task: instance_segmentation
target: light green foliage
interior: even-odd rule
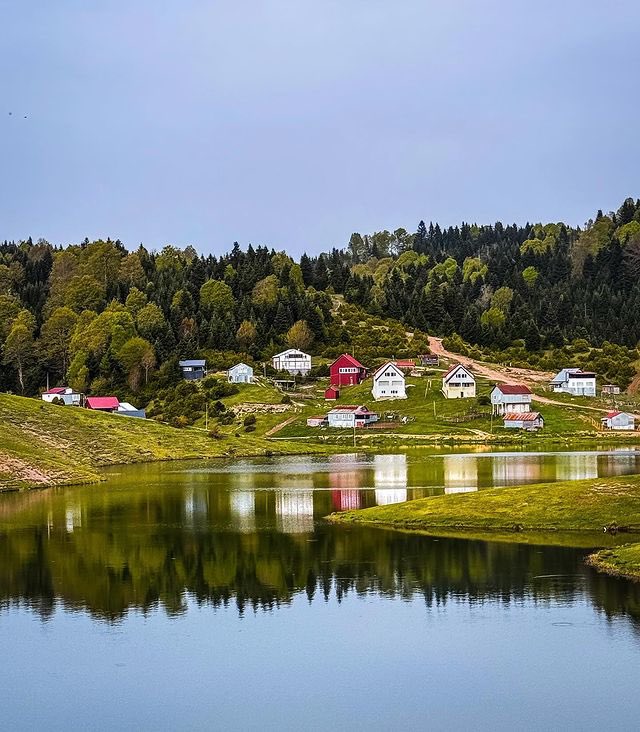
[[[492,328],[497,329],[503,326],[506,320],[505,313],[500,309],[496,307],[492,307],[482,313],[481,320],[482,325],[488,326]]]
[[[602,216],[592,223],[581,233],[579,238],[574,244],[571,251],[571,256],[574,269],[575,272],[581,272],[585,260],[589,255],[595,256],[600,250],[608,242],[614,227],[612,220],[607,216]]]
[[[138,314],[147,303],[148,299],[145,293],[141,292],[137,287],[133,287],[130,291],[125,304],[127,309],[135,319]]]
[[[480,258],[474,257],[467,257],[463,263],[463,280],[473,283],[479,278],[484,278],[488,272],[488,267]]]
[[[511,302],[514,294],[512,289],[508,287],[500,287],[493,295],[491,301],[492,308],[496,308],[504,313],[508,313]]]
[[[276,277],[280,277],[284,271],[285,267],[291,267],[294,263],[293,259],[288,255],[284,252],[277,252],[271,257],[271,261]]]
[[[13,366],[17,372],[21,391],[24,392],[24,368],[34,352],[34,343],[33,336],[35,328],[35,317],[27,310],[21,310],[13,321],[3,347],[3,363]]]
[[[534,287],[536,283],[539,276],[539,272],[537,270],[534,266],[528,266],[522,273],[523,278],[528,287]]]
[[[278,303],[279,286],[277,277],[274,275],[269,275],[258,282],[255,286],[252,292],[252,303],[260,307],[273,307]]]
[[[70,386],[77,391],[83,393],[87,391],[89,384],[89,370],[86,364],[87,363],[88,355],[86,351],[80,349],[74,356],[69,367],[67,374],[67,378]]]
[[[451,282],[458,268],[456,260],[449,256],[445,261],[434,266],[430,272],[430,278],[436,277],[445,279]]]
[[[298,349],[305,351],[309,349],[313,341],[314,336],[307,323],[305,320],[299,320],[291,326],[286,335],[286,342],[289,347]]]
[[[185,263],[180,249],[170,245],[168,245],[163,248],[161,252],[156,258],[156,267],[159,272],[172,272],[176,274],[182,271]]]
[[[150,339],[154,339],[163,333],[167,328],[167,322],[161,309],[154,303],[147,303],[138,313],[135,321],[139,334],[145,338]]]
[[[241,351],[248,351],[255,342],[257,335],[255,324],[248,320],[244,320],[237,329],[236,336],[236,341]]]
[[[121,282],[130,287],[144,287],[146,277],[138,253],[132,252],[121,259],[120,263],[118,276]]]
[[[13,321],[20,311],[21,307],[18,299],[11,295],[4,294],[0,294],[0,344],[5,339],[9,332]]]
[[[76,312],[80,312],[87,309],[92,310],[98,310],[104,306],[106,297],[105,285],[92,276],[84,274],[72,277],[67,284],[64,290],[63,303]]]
[[[151,343],[145,339],[139,336],[135,336],[126,341],[117,351],[117,357],[127,373],[128,377],[128,382],[133,391],[137,391],[143,374],[147,383],[149,370],[154,367],[156,362],[154,349]]]
[[[211,279],[204,283],[200,289],[200,301],[203,307],[214,313],[219,315],[227,313],[233,310],[234,304],[233,294],[231,288],[223,281]]]
[[[640,221],[632,221],[618,228],[616,232],[617,237],[621,244],[626,244],[640,242]]]

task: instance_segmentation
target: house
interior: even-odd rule
[[[311,369],[311,356],[297,349],[290,348],[272,357],[272,366],[277,371],[286,371],[293,375],[306,375]]]
[[[621,390],[619,386],[612,384],[607,384],[602,386],[602,391],[601,389],[603,395],[617,395],[621,393]]]
[[[325,390],[324,395],[324,400],[337,400],[340,395],[340,390],[333,386],[331,386]]]
[[[183,377],[187,380],[195,380],[203,378],[207,374],[206,365],[206,361],[203,359],[192,359],[190,360],[183,360],[179,361],[179,365],[182,371]]]
[[[307,418],[306,423],[308,427],[319,427],[323,426],[327,424],[327,418],[323,415],[319,416],[314,416]]]
[[[101,397],[103,396],[91,396],[86,398],[86,407],[89,409],[107,412],[113,412],[118,410],[119,405],[119,401],[117,397],[113,396]]]
[[[328,426],[342,428],[364,427],[379,420],[378,414],[372,412],[365,406],[342,406],[331,409],[327,415]]]
[[[43,401],[51,403],[55,400],[58,399],[63,401],[65,405],[80,406],[81,402],[81,394],[68,387],[60,386],[62,387],[54,387],[42,393],[41,397]]]
[[[442,392],[446,399],[461,398],[470,398],[476,396],[476,386],[475,377],[463,364],[458,364],[451,367],[445,374],[442,380]]]
[[[532,398],[532,392],[526,385],[501,384],[497,384],[491,392],[490,396],[492,408],[492,414],[500,414],[529,412]]]
[[[439,366],[439,356],[435,354],[423,354],[418,356],[421,366],[429,367],[434,366]]]
[[[373,376],[372,394],[375,400],[388,399],[406,399],[405,378],[403,371],[393,362],[389,361],[376,370]]]
[[[414,370],[416,365],[414,360],[407,359],[405,360],[398,360],[392,361],[396,366],[404,372],[410,373]]]
[[[358,385],[366,378],[367,370],[359,361],[349,354],[342,354],[330,365],[330,384],[337,386],[345,386]]]
[[[541,414],[538,412],[527,411],[529,412],[523,412],[505,413],[503,416],[503,423],[505,428],[511,428],[529,430],[537,430],[544,427],[544,420]]]
[[[254,371],[252,367],[246,364],[241,362],[229,369],[227,373],[229,383],[253,383],[254,379]]]
[[[596,396],[596,374],[592,372],[584,372],[578,368],[564,368],[551,380],[550,385],[551,390],[558,393],[567,393],[576,396]]]
[[[127,402],[120,402],[117,409],[113,412],[122,416],[146,419],[146,413],[144,409],[138,409],[131,404]]]
[[[635,430],[635,418],[633,414],[617,411],[611,411],[601,420],[603,429],[614,430]]]

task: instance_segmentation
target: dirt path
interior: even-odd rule
[[[297,414],[280,423],[276,425],[269,430],[264,434],[265,437],[269,437],[275,434],[281,430],[286,426],[293,422],[297,419]]]
[[[449,352],[443,347],[441,338],[429,336],[429,345],[432,352],[440,356],[462,364],[474,372],[494,381],[509,384],[524,384],[535,387],[549,382],[554,375],[549,372],[544,372],[521,368],[512,368],[481,362],[469,357]],[[583,405],[573,405],[563,401],[535,394],[532,400],[544,404],[551,404],[571,408],[593,411],[604,414],[611,410],[607,408]],[[640,415],[634,414],[635,418],[640,419]]]

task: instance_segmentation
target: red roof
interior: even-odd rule
[[[91,397],[87,397],[87,406],[91,409],[117,409],[119,405],[119,401],[117,397],[112,396],[102,397],[93,396]]]
[[[533,421],[537,420],[541,416],[539,412],[524,412],[520,413],[507,413],[503,416],[504,421]]]
[[[606,419],[611,419],[623,413],[619,411],[612,411],[608,413],[607,414],[605,418]]]
[[[362,369],[366,369],[359,361],[349,354],[345,353],[340,356],[333,362],[332,367],[336,363],[341,360],[346,360],[351,366]]]
[[[519,384],[520,385],[510,384],[497,384],[497,386],[503,394],[518,395],[532,394],[531,390],[527,386]]]
[[[53,387],[43,393],[50,394],[60,394],[65,392],[67,387]]]
[[[397,360],[393,362],[397,367],[402,368],[414,368],[415,366],[415,361],[411,360]]]

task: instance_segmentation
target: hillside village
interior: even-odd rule
[[[635,404],[614,384],[599,385],[596,373],[569,366],[541,381],[542,373],[518,371],[519,382],[508,367],[490,377],[485,374],[486,366],[448,352],[443,357],[430,351],[411,358],[389,359],[377,365],[364,364],[352,354],[342,353],[331,362],[294,347],[274,354],[269,363],[254,364],[239,361],[224,371],[209,371],[206,359],[186,359],[179,362],[184,385],[175,387],[175,399],[194,406],[195,419],[190,423],[219,440],[252,431],[271,440],[298,439],[317,441],[356,439],[356,433],[369,439],[405,437],[412,440],[453,437],[458,440],[509,439],[508,435],[534,434],[540,436],[571,438],[606,432],[634,434],[636,427]],[[153,418],[171,422],[166,400],[152,400],[147,412],[111,395],[85,395],[63,385],[44,391],[41,399],[56,404],[111,413],[117,417]],[[190,422],[178,420],[173,426],[187,426]],[[352,430],[352,437],[345,435],[345,430]]]

